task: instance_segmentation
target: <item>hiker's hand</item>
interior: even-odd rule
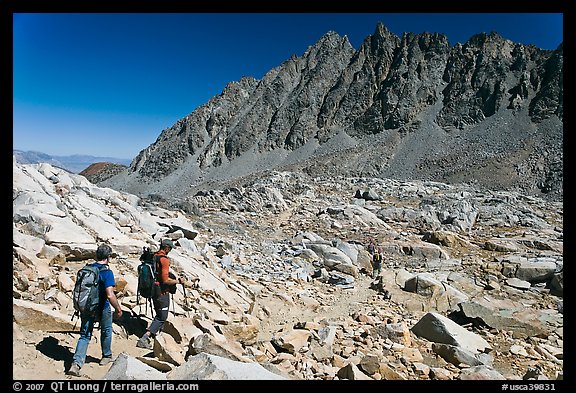
[[[114,311],[113,316],[114,319],[118,319],[122,317],[123,312],[120,308],[120,310]]]

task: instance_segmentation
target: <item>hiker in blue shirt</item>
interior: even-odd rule
[[[113,290],[115,286],[115,278],[113,273],[108,266],[112,250],[110,246],[106,244],[101,244],[96,251],[96,262],[92,264],[100,269],[99,278],[99,305],[98,310],[95,315],[81,315],[80,336],[75,351],[72,364],[67,373],[69,375],[80,376],[80,370],[84,364],[86,357],[87,348],[91,338],[95,322],[98,321],[100,325],[101,335],[100,339],[102,352],[102,357],[99,365],[106,365],[112,361],[112,353],[111,349],[112,337],[112,317],[119,319],[122,315],[122,310]],[[115,309],[113,316],[110,304]]]

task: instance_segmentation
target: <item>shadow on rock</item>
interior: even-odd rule
[[[148,324],[141,316],[136,314],[133,311],[132,313],[124,312],[120,318],[113,321],[115,323],[123,328],[128,336],[133,335],[140,337],[145,333]]]
[[[55,338],[51,336],[45,338],[36,345],[36,349],[46,356],[51,358],[57,361],[63,361],[67,364],[71,363],[72,361],[73,354],[68,347],[65,347],[59,344],[59,341]]]

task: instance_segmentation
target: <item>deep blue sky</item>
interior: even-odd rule
[[[400,37],[405,32],[434,32],[446,34],[451,45],[463,43],[476,33],[494,31],[515,42],[534,45],[543,49],[555,49],[563,40],[563,17],[561,13],[483,14],[477,13],[453,14],[382,14],[372,13],[302,14],[255,14],[223,13],[217,14],[113,13],[14,13],[13,18],[13,149],[38,151],[52,155],[83,154],[132,159],[140,151],[155,141],[161,132],[223,90],[227,83],[248,75],[260,79],[268,71],[293,55],[300,56],[329,30],[347,37],[357,50],[365,38],[374,32],[377,22],[381,21],[391,31]]]

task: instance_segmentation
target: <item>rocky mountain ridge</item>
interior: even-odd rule
[[[563,45],[552,51],[514,43],[494,33],[474,35],[465,43],[450,47],[445,35],[428,33],[397,36],[378,23],[374,33],[356,51],[346,38],[330,31],[300,57],[294,56],[270,71],[260,80],[248,77],[229,84],[222,92],[161,133],[155,143],[140,152],[126,171],[101,183],[106,186],[143,196],[150,193],[165,194],[168,198],[185,199],[203,189],[206,184],[237,179],[267,170],[298,171],[314,176],[363,176],[404,180],[428,180],[449,183],[466,183],[492,190],[511,190],[561,201],[563,193]]]

